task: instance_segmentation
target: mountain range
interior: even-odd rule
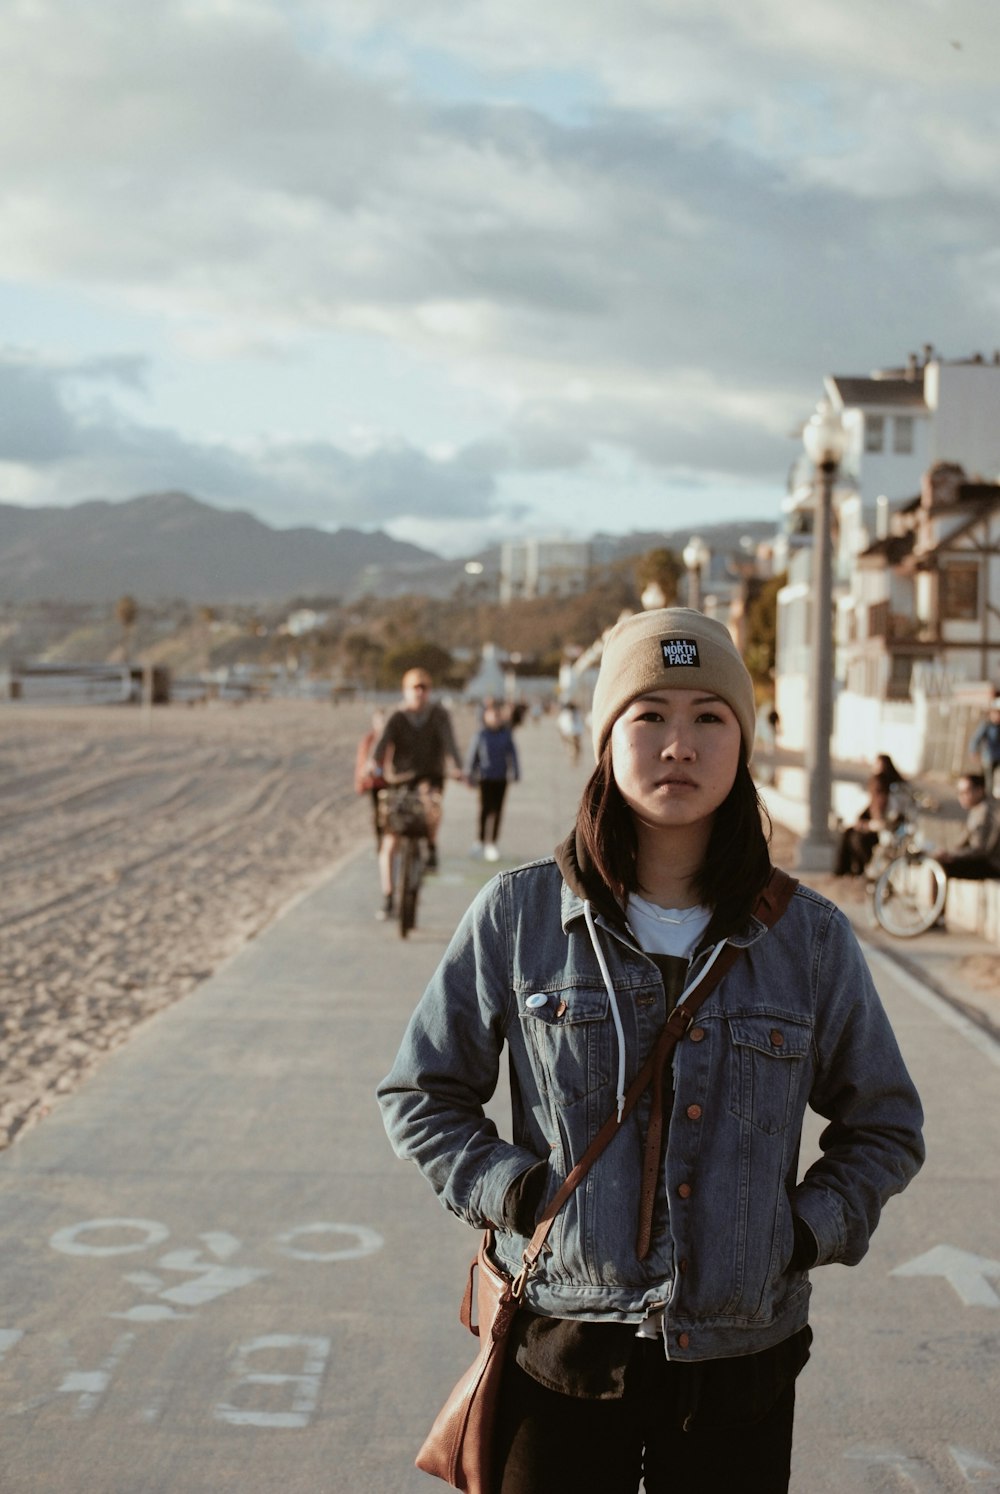
[[[346,601],[367,593],[382,597],[414,592],[432,596],[449,596],[465,578],[465,559],[446,559],[418,546],[396,540],[383,532],[342,528],[333,532],[312,528],[274,529],[247,512],[217,509],[182,492],[164,492],[117,502],[93,500],[66,507],[30,508],[0,504],[0,604],[45,601],[106,603],[128,593],[149,603],[173,598],[206,604],[278,602],[297,597],[339,597]],[[679,550],[691,534],[687,531],[592,536],[594,560],[607,563],[660,545]],[[701,530],[719,561],[734,550],[745,533],[757,540],[774,529],[773,523],[756,521],[707,526]],[[477,555],[485,579],[494,579],[500,567],[498,547]]]
[[[302,595],[347,595],[355,592],[370,568],[400,567],[417,573],[441,567],[440,556],[377,531],[370,533],[345,527],[333,533],[311,528],[273,529],[247,512],[216,509],[181,492],[166,492],[119,502],[94,500],[67,507],[29,508],[0,504],[0,602],[43,600],[103,602],[127,593],[150,600],[180,597],[201,603],[258,602]]]

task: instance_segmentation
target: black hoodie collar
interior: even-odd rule
[[[601,914],[610,924],[623,932],[628,932],[624,911],[595,868],[578,831],[574,829],[555,850],[554,857],[558,868],[566,884],[572,892],[582,900],[590,902],[595,911]]]

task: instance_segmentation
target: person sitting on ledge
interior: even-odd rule
[[[958,780],[957,790],[960,804],[966,811],[965,829],[954,850],[935,851],[936,858],[944,868],[949,878],[968,880],[985,880],[1000,877],[1000,812],[994,802],[986,797],[984,774],[965,774]]]
[[[854,824],[844,829],[841,835],[834,870],[835,876],[862,876],[878,842],[880,829],[895,822],[892,801],[892,791],[898,785],[905,785],[905,780],[888,754],[878,754],[867,786],[869,801]]]

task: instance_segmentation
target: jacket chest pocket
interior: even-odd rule
[[[786,1129],[794,1112],[794,1102],[810,1047],[811,1029],[783,1018],[763,1017],[731,1017],[728,1022],[731,1042],[730,1108],[733,1114],[766,1134],[776,1134]]]
[[[518,997],[526,1044],[538,1075],[539,1087],[560,1104],[571,1104],[610,1083],[612,1068],[612,1043],[608,996],[604,989],[565,988],[557,990],[528,992]]]

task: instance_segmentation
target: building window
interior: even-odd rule
[[[910,416],[895,416],[894,421],[894,428],[893,449],[896,454],[912,454],[914,447],[914,418]]]
[[[975,564],[955,564],[943,568],[940,575],[940,614],[942,619],[976,621],[979,615],[978,595],[979,585],[979,567]]]
[[[910,694],[913,660],[909,655],[893,654],[891,658],[891,666],[889,678],[887,684],[887,698],[895,700],[904,700],[909,698]]]
[[[884,638],[888,636],[889,628],[889,604],[887,600],[868,606],[868,626],[867,637],[872,638]]]
[[[877,415],[868,415],[865,419],[865,452],[882,452],[884,447],[884,440],[885,420],[883,416]]]

